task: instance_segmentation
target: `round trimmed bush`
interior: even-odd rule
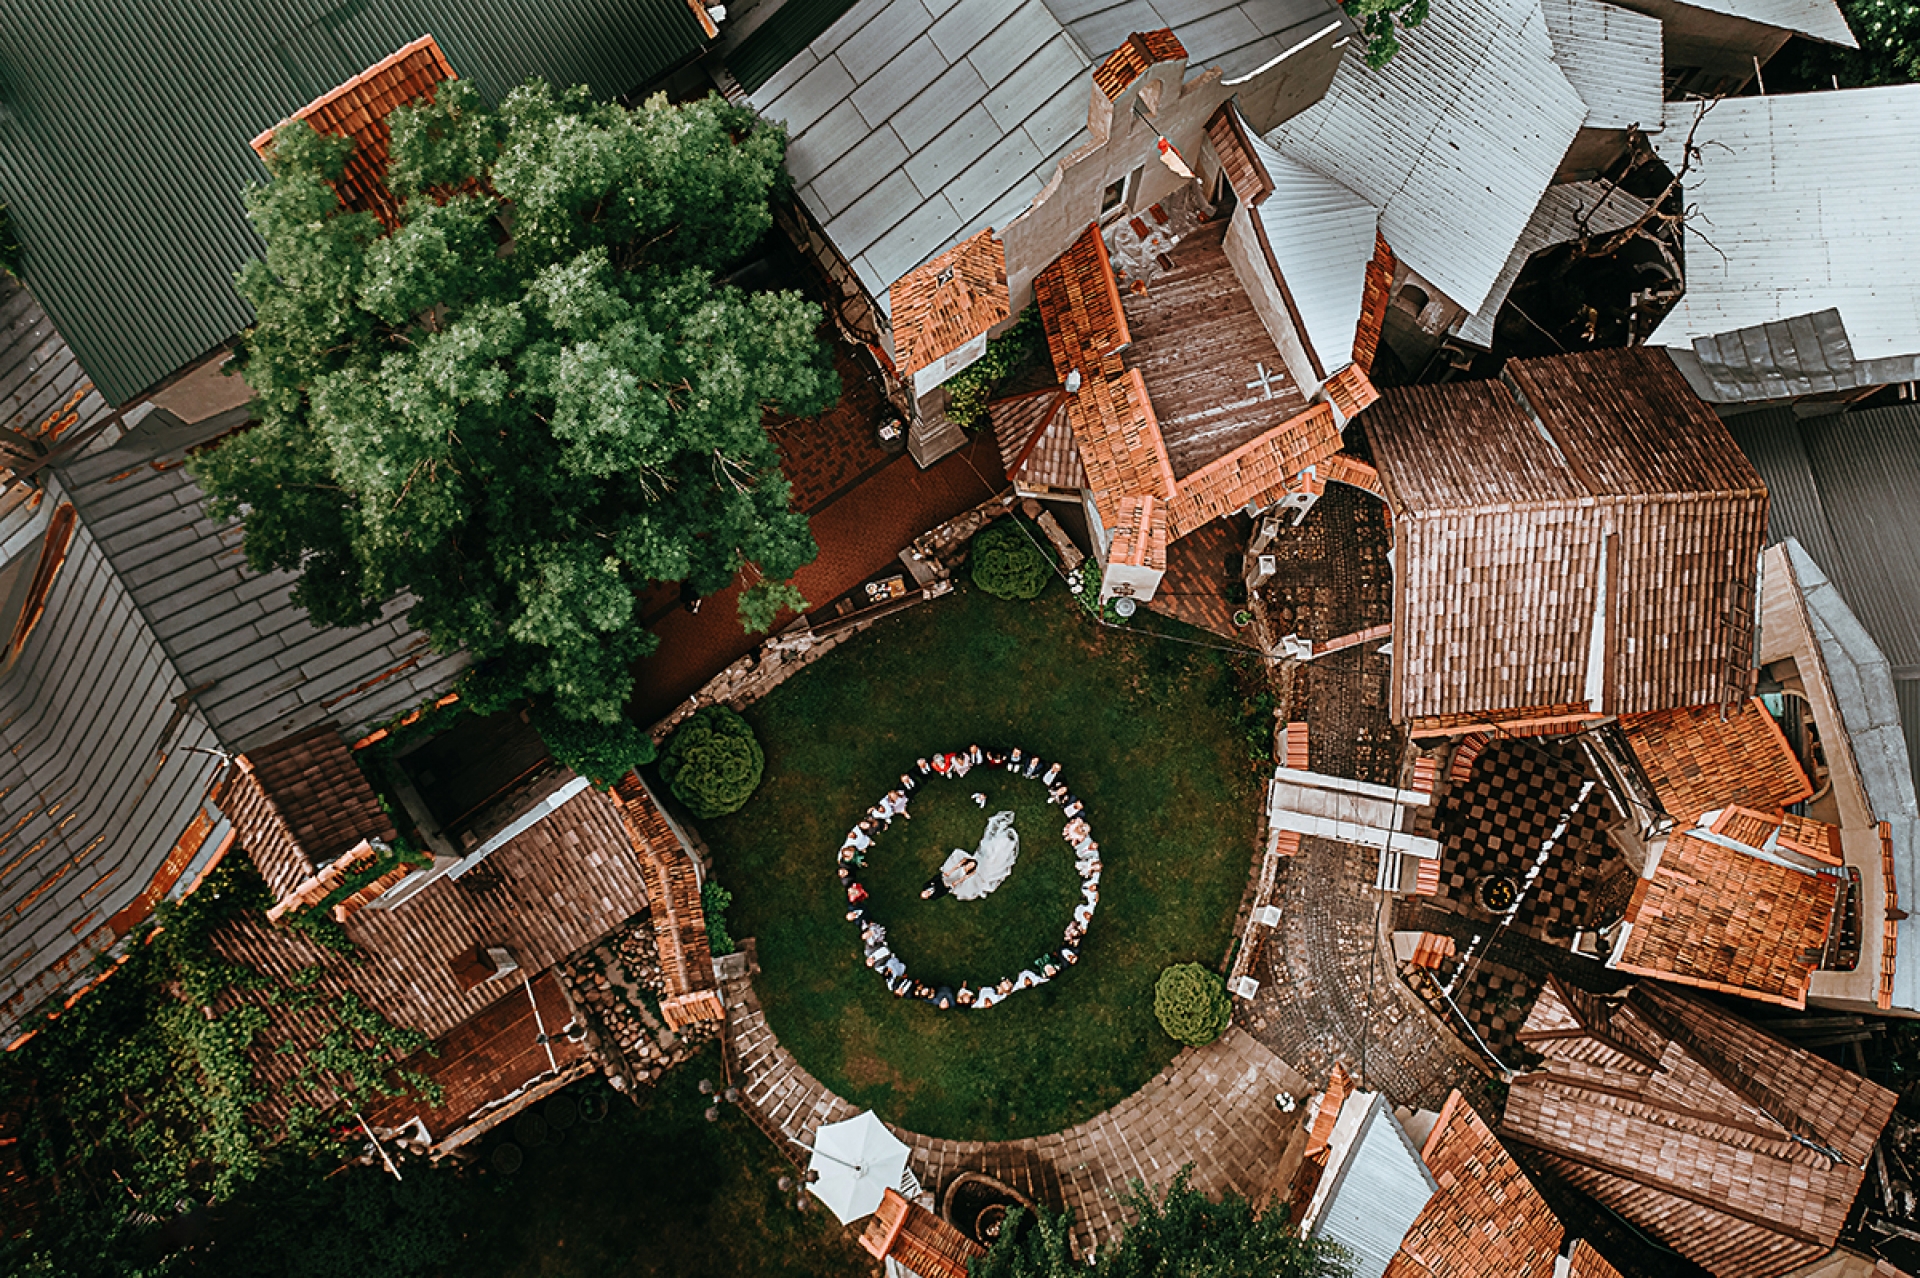
[[[1216,1040],[1226,1029],[1231,1019],[1231,1007],[1224,982],[1220,976],[1197,963],[1171,965],[1163,970],[1155,986],[1154,1008],[1157,1019],[1168,1034],[1179,1042],[1194,1046],[1202,1046]]]
[[[720,705],[702,708],[683,723],[669,740],[660,760],[660,770],[671,791],[697,819],[723,816],[741,809],[758,787],[764,771],[764,753],[749,723],[735,711]]]
[[[1013,518],[1007,518],[995,522],[975,535],[970,546],[971,573],[974,584],[987,593],[1006,599],[1033,599],[1045,588],[1051,566],[1045,555]]]

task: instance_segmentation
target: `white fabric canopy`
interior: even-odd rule
[[[844,1225],[863,1218],[877,1210],[886,1188],[899,1186],[908,1159],[908,1147],[889,1132],[872,1111],[865,1111],[853,1118],[818,1129],[807,1171],[819,1176],[806,1187],[829,1208]]]

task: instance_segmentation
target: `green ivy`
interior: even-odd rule
[[[729,931],[723,914],[733,901],[731,892],[710,879],[702,887],[702,905],[711,952],[716,957],[734,953],[738,948]]]
[[[944,384],[948,395],[947,418],[957,425],[970,430],[985,420],[988,401],[1000,383],[1012,374],[1026,368],[1045,346],[1037,306],[1029,306],[1005,333],[988,341],[985,355]]]

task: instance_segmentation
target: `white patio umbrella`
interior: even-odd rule
[[[877,1210],[886,1188],[899,1186],[908,1158],[909,1148],[889,1132],[872,1111],[865,1111],[852,1118],[820,1128],[816,1134],[807,1171],[818,1174],[806,1187],[845,1224],[864,1218]]]

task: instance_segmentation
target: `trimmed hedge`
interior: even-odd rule
[[[975,585],[987,593],[1006,599],[1033,599],[1042,592],[1050,575],[1051,565],[1045,554],[1017,521],[1010,517],[993,522],[974,536],[970,548],[971,576]]]
[[[1164,969],[1155,986],[1154,1008],[1156,1016],[1165,1031],[1178,1042],[1201,1047],[1216,1040],[1226,1029],[1231,1019],[1231,1007],[1224,982],[1220,976],[1197,963],[1175,964]]]
[[[696,818],[703,819],[725,815],[741,809],[756,790],[764,774],[764,753],[749,723],[736,712],[723,706],[710,706],[697,711],[677,729],[660,757],[660,772],[672,792]]]

